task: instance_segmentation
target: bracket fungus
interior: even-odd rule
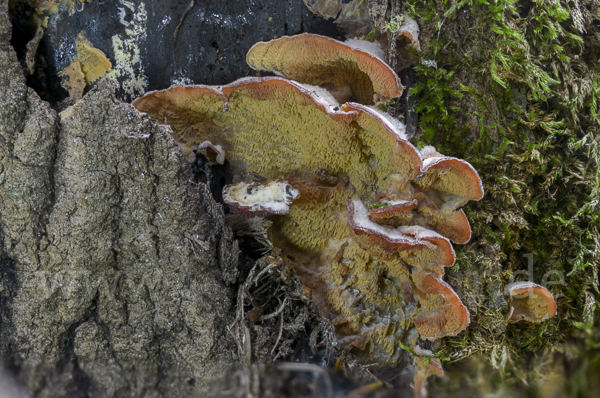
[[[416,20],[407,15],[404,15],[402,23],[395,32],[394,42],[397,55],[396,62],[396,70],[399,71],[418,64],[419,58],[416,51],[420,51],[420,43],[418,38],[420,30]]]
[[[433,231],[417,226],[408,226],[393,228],[373,222],[368,216],[368,212],[363,203],[358,199],[347,199],[348,223],[352,229],[360,246],[371,254],[381,257],[388,257],[396,253],[400,255],[402,259],[412,264],[417,263],[419,265],[434,262],[442,266],[452,266],[456,258],[451,244],[446,238]]]
[[[420,51],[420,43],[418,38],[420,30],[418,24],[415,19],[407,15],[404,15],[402,24],[398,28],[396,32],[396,40],[406,40],[406,45],[414,48]]]
[[[509,297],[510,310],[508,318],[508,323],[515,323],[523,320],[538,323],[555,316],[557,312],[557,306],[552,293],[545,288],[532,282],[524,281],[508,284],[505,289],[505,294]]]
[[[275,72],[296,81],[326,88],[341,103],[352,101],[364,104],[383,102],[401,95],[402,89],[397,75],[383,60],[383,51],[378,44],[365,41],[352,39],[345,42],[314,34],[305,33],[294,36],[286,36],[267,42],[260,42],[251,47],[246,58],[248,64],[254,69]]]
[[[415,316],[414,321],[417,330],[422,338],[432,340],[447,336],[455,336],[469,325],[470,321],[470,315],[467,309],[462,303],[453,289],[436,275],[432,273],[421,270],[416,270],[413,274],[413,280],[415,284],[415,290],[421,304]]]
[[[392,226],[395,224],[400,224],[411,222],[413,218],[412,211],[418,204],[418,200],[391,200],[387,199],[374,206],[373,204],[373,208],[369,210],[368,215],[369,219],[370,219],[381,224],[388,224]]]
[[[135,107],[159,122],[170,125],[175,139],[186,156],[192,160],[195,152],[206,141],[222,148],[233,173],[233,184],[224,188],[224,201],[249,216],[268,216],[272,222],[268,236],[284,263],[293,269],[322,315],[334,323],[339,344],[358,350],[356,354],[385,363],[396,363],[403,354],[397,342],[414,343],[418,332],[428,339],[457,334],[468,325],[468,313],[452,289],[441,280],[443,268],[454,264],[455,256],[450,240],[465,241],[470,237],[470,227],[459,207],[469,200],[479,200],[483,193],[478,175],[468,163],[428,151],[420,152],[406,139],[403,123],[371,107],[351,102],[339,105],[327,91],[279,77],[243,78],[226,86],[173,86],[166,90],[148,93],[134,102]],[[326,38],[313,39],[313,35],[300,35],[299,42],[332,41],[339,54],[342,44]],[[458,233],[456,225],[468,230]],[[299,60],[311,58],[305,53]],[[280,44],[291,42],[287,37]]]
[[[443,156],[430,147],[425,147],[420,152],[420,156],[423,160],[420,175],[416,178],[407,183],[406,179],[393,175],[388,180],[388,186],[378,194],[378,205],[392,202],[418,200],[418,205],[412,210],[412,217],[407,215],[400,217],[389,217],[383,222],[398,226],[404,225],[401,219],[409,219],[411,225],[419,225],[438,232],[454,242],[462,244],[467,243],[471,236],[471,228],[464,212],[458,209],[470,200],[479,201],[483,196],[483,185],[477,172],[468,162],[456,158]]]
[[[438,153],[433,147],[429,146],[421,149],[421,155],[423,159],[423,176],[417,180],[417,184],[423,188],[433,188],[443,193],[448,197],[444,198],[444,205],[441,211],[453,211],[471,200],[477,201],[483,198],[484,191],[482,182],[476,170],[467,162],[461,159],[445,156]]]

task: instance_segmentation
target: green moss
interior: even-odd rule
[[[456,360],[478,353],[493,359],[500,352],[506,352],[510,360],[501,365],[504,382],[510,384],[524,378],[522,357],[551,350],[565,350],[583,319],[590,298],[598,299],[598,274],[600,239],[598,218],[600,214],[600,119],[598,115],[600,88],[600,44],[595,27],[600,20],[592,5],[580,9],[569,2],[481,1],[423,1],[409,0],[406,11],[418,20],[423,32],[434,32],[432,40],[423,44],[420,63],[416,68],[418,83],[410,93],[416,96],[416,110],[419,114],[420,145],[435,145],[442,153],[467,159],[480,173],[487,194],[482,201],[467,205],[466,211],[473,229],[473,238],[469,244],[456,247],[458,268],[448,272],[448,278],[455,281],[463,301],[472,302],[477,310],[472,316],[472,326],[455,338],[445,340],[440,350],[441,354]],[[502,294],[503,288],[517,271],[528,271],[528,254],[533,253],[533,276],[536,283],[549,282],[548,287],[557,298],[558,316],[540,324],[506,324],[507,306]]]
[[[386,203],[383,203],[379,204],[370,204],[369,207],[373,209],[377,209],[386,207],[389,205]]]
[[[373,41],[377,32],[377,29],[373,28],[364,38],[363,36],[363,40],[371,42]]]
[[[384,26],[384,30],[393,33],[395,33],[399,31],[405,19],[405,15],[401,14],[403,15],[397,15],[393,16],[389,22]]]

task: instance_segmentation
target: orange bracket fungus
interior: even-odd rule
[[[444,194],[444,203],[442,211],[453,211],[470,200],[480,200],[483,196],[483,187],[482,182],[477,172],[469,163],[463,160],[446,156],[439,154],[433,147],[429,146],[420,151],[423,159],[423,178],[417,179],[417,184],[422,187],[430,187],[435,189]]]
[[[373,221],[383,224],[389,224],[393,226],[395,224],[401,224],[411,222],[413,218],[412,211],[418,204],[417,200],[384,200],[378,205],[381,207],[375,207],[369,210],[368,217]]]
[[[301,84],[281,77],[243,78],[226,86],[173,86],[166,90],[148,93],[134,102],[135,107],[159,122],[171,126],[173,136],[190,160],[206,141],[222,148],[233,173],[233,185],[225,186],[223,200],[245,216],[268,216],[272,222],[268,235],[280,258],[293,269],[322,315],[335,325],[338,342],[366,360],[377,360],[391,365],[403,355],[398,343],[415,344],[418,333],[430,340],[459,333],[469,324],[468,312],[452,289],[442,279],[444,267],[454,265],[455,255],[450,240],[465,242],[470,238],[470,227],[460,207],[470,200],[479,200],[484,193],[477,172],[465,161],[440,155],[431,148],[420,152],[407,140],[401,122],[371,107],[351,102],[341,105],[323,88]],[[321,75],[338,71],[342,77],[350,72],[335,62],[327,63],[325,57],[334,54],[352,69],[361,70],[354,61],[366,54],[327,38],[299,35],[292,59],[279,60],[275,53],[291,51],[291,38],[254,46],[248,59],[275,59],[255,67],[277,70],[289,77],[295,77],[287,68],[294,60],[299,63],[291,69],[311,70],[312,66],[301,63],[315,56]],[[364,98],[394,96],[383,83],[385,76],[393,76],[392,87],[398,88],[396,75],[373,73],[368,79],[369,94]],[[325,41],[333,42],[333,50],[318,50],[301,47]],[[318,80],[310,84],[350,84],[352,77],[348,81]]]
[[[455,336],[469,325],[470,321],[470,315],[467,309],[462,303],[457,295],[451,287],[439,277],[433,273],[418,270],[412,274],[415,285],[415,289],[421,305],[415,316],[414,321],[416,328],[422,338],[432,340],[447,336]]]
[[[345,42],[314,34],[306,33],[290,37],[285,36],[268,42],[259,42],[250,49],[247,55],[247,63],[254,69],[279,73],[290,79],[326,88],[341,103],[353,101],[363,104],[372,104],[389,100],[402,94],[401,86],[397,74],[383,61],[384,53],[378,44],[366,41],[352,39]]]
[[[554,316],[557,312],[557,306],[552,293],[545,288],[532,282],[523,281],[513,283],[506,286],[505,293],[509,299],[510,310],[508,318],[508,323],[515,323],[523,320],[536,323],[541,322]]]
[[[382,253],[397,253],[410,263],[418,262],[426,263],[433,262],[442,266],[453,266],[455,259],[455,255],[451,244],[446,238],[433,231],[417,226],[407,226],[396,228],[392,228],[372,222],[368,215],[368,211],[359,199],[347,199],[348,223],[356,235],[360,246],[373,255],[386,256]]]

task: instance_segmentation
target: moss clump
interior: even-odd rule
[[[420,113],[420,145],[432,144],[445,154],[465,158],[480,172],[487,195],[481,202],[468,205],[466,211],[473,228],[471,244],[456,247],[458,261],[448,278],[472,313],[472,326],[457,337],[445,340],[440,350],[442,356],[457,360],[478,353],[488,358],[501,373],[504,389],[523,386],[522,380],[534,381],[549,353],[555,351],[570,352],[573,337],[581,334],[580,324],[598,298],[600,167],[598,100],[600,93],[600,42],[597,28],[600,17],[597,3],[530,1],[409,1],[404,7],[421,25],[422,60],[416,68],[418,83],[410,93],[416,96],[416,111]],[[514,279],[524,279],[531,272],[536,283],[546,283],[557,299],[558,316],[540,324],[520,323],[507,326],[503,287]],[[541,356],[525,367],[523,358],[534,354]],[[598,335],[596,323],[589,326],[590,333]]]

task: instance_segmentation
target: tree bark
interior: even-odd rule
[[[11,31],[6,0],[0,4],[0,228],[1,277],[0,294],[2,317],[0,324],[1,357],[32,394],[39,397],[186,396],[206,393],[212,383],[236,362],[236,351],[226,327],[233,319],[231,282],[236,281],[238,250],[230,229],[224,225],[223,208],[215,203],[206,185],[193,183],[191,169],[165,127],[154,124],[134,108],[115,99],[111,82],[103,81],[81,101],[58,114],[27,85],[10,41]]]

